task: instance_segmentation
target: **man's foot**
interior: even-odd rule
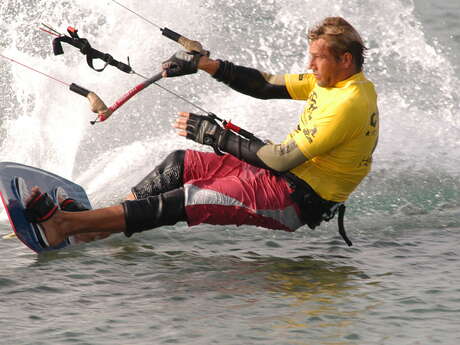
[[[37,222],[42,230],[43,233],[49,246],[53,247],[58,245],[65,241],[66,237],[60,229],[62,222],[62,215],[60,210],[56,209],[52,215],[47,219],[43,221],[38,220]],[[25,201],[26,208],[26,212],[32,209],[34,203],[41,197],[42,193],[38,187],[33,187],[30,192],[30,194]]]
[[[64,189],[59,186],[56,191],[56,198],[59,204],[61,210],[68,212],[76,212],[89,210],[68,196]],[[103,239],[111,235],[110,233],[104,232],[92,232],[90,233],[85,233],[73,235],[71,242],[77,244],[90,242],[98,240]]]

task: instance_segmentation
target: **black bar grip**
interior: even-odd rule
[[[69,87],[71,91],[72,91],[86,98],[91,91],[88,90],[74,83],[71,83]]]
[[[161,29],[163,35],[169,38],[174,41],[178,42],[179,38],[183,35],[181,35],[165,27]]]

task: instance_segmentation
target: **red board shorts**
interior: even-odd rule
[[[292,189],[283,177],[275,175],[268,170],[256,167],[244,162],[229,154],[221,156],[212,153],[187,150],[184,159],[184,174],[183,178],[185,195],[185,209],[189,227],[202,223],[224,225],[230,224],[237,225],[253,225],[276,230],[294,231],[304,224],[301,220],[299,207],[291,198]]]

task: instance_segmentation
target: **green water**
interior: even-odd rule
[[[312,238],[304,230],[294,235],[268,232],[256,229],[214,229],[202,227],[191,232],[184,228],[149,233],[132,240],[116,237],[99,243],[39,256],[29,253],[12,241],[2,244],[2,253],[8,254],[10,264],[3,267],[0,282],[2,308],[11,312],[1,317],[10,330],[2,329],[4,344],[206,344],[418,344],[454,344],[458,342],[457,317],[460,311],[460,276],[457,269],[459,262],[457,244],[460,239],[459,228],[419,228],[400,231],[376,228],[377,236],[368,230],[354,235],[355,247],[349,250],[331,231]]]

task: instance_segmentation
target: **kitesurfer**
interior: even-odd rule
[[[366,48],[358,32],[342,17],[328,17],[308,31],[309,51],[311,73],[274,75],[195,53],[180,51],[163,64],[164,76],[171,77],[194,73],[198,70],[206,71],[214,78],[239,92],[262,99],[284,99],[305,100],[306,104],[297,126],[281,144],[275,144],[244,138],[221,126],[210,117],[189,113],[181,113],[175,124],[178,134],[226,154],[185,150],[174,151],[136,186],[132,188],[132,194],[122,204],[96,210],[77,212],[66,212],[55,207],[50,198],[35,187],[27,201],[29,213],[33,221],[40,222],[50,245],[58,244],[70,235],[98,232],[116,233],[123,232],[128,236],[146,230],[185,221],[191,226],[202,223],[217,224],[253,225],[278,230],[293,231],[306,224],[312,229],[341,211],[343,220],[344,203],[371,169],[372,155],[377,144],[379,127],[377,97],[373,84],[364,76],[363,69]]]

